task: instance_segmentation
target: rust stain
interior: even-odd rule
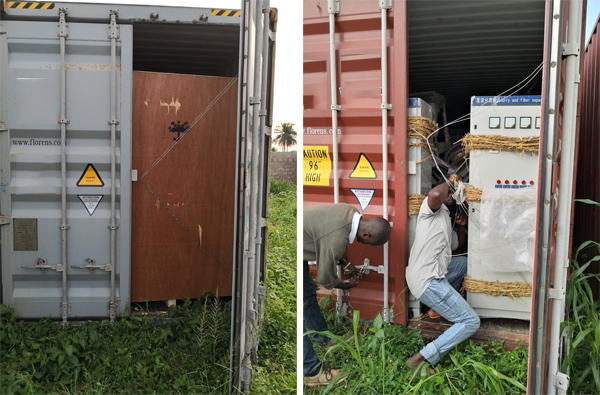
[[[175,108],[175,112],[176,116],[179,109],[182,105],[178,100],[178,98],[176,99],[175,100],[172,96],[172,99],[170,103],[165,103],[167,102],[160,101],[160,106],[166,106],[168,110],[168,114],[170,112],[170,108],[173,107]]]
[[[70,71],[111,71],[111,64],[83,63],[65,63],[65,70]],[[41,68],[50,70],[54,69],[55,70],[60,70],[61,67],[60,64],[49,64],[41,67]],[[115,68],[117,72],[120,72],[120,66],[118,63]]]

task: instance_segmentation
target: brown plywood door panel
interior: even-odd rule
[[[233,83],[225,93],[184,137],[180,133],[195,120],[232,80],[231,78],[144,72],[133,72],[133,112],[132,165],[141,179],[133,183],[132,201],[131,284],[131,302],[200,297],[206,289],[221,296],[231,296],[234,210],[237,84]],[[143,175],[163,153],[176,141],[175,145],[153,169]]]

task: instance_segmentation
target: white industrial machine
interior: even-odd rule
[[[431,188],[432,183],[431,168],[432,159],[428,159],[422,163],[418,163],[431,155],[428,150],[420,146],[410,146],[410,144],[420,141],[414,138],[409,138],[408,157],[408,194],[426,194]],[[437,116],[436,111],[433,107],[423,100],[419,98],[409,98],[408,116],[423,116],[435,122]],[[409,241],[409,251],[414,241],[417,218],[417,215],[409,215],[408,225],[409,229],[408,237]],[[415,317],[420,314],[420,302],[410,293],[408,302],[409,308]]]
[[[468,275],[475,280],[530,283],[532,279],[535,219],[535,212],[538,172],[538,153],[519,153],[507,150],[487,149],[470,151],[469,184],[482,190],[482,203],[470,203],[468,237]],[[516,96],[508,97],[474,96],[471,100],[471,135],[495,135],[511,137],[536,137],[540,135],[541,96]],[[531,297],[491,296],[483,293],[467,292],[467,301],[481,317],[500,318],[530,319]]]

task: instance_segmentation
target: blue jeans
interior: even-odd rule
[[[467,272],[467,256],[457,256],[452,258],[447,271],[446,278],[450,284],[455,290],[459,291],[463,281],[464,277]]]
[[[328,327],[320,309],[316,296],[317,286],[312,278],[307,261],[304,261],[303,286],[303,308],[305,325],[307,330],[327,331]],[[304,376],[313,376],[319,372],[321,364],[312,346],[311,339],[317,343],[322,345],[327,343],[331,340],[328,337],[316,334],[312,334],[303,336],[303,370]]]
[[[430,307],[447,320],[455,324],[436,339],[425,346],[420,352],[427,361],[433,365],[437,364],[448,352],[468,338],[480,327],[480,320],[478,316],[466,301],[449,282],[447,278],[432,280],[428,287],[418,300]]]

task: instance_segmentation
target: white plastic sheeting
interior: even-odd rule
[[[483,190],[482,194],[480,220],[480,251],[481,263],[486,269],[501,272],[533,272],[537,192],[535,188],[522,188],[520,189],[503,189]]]

